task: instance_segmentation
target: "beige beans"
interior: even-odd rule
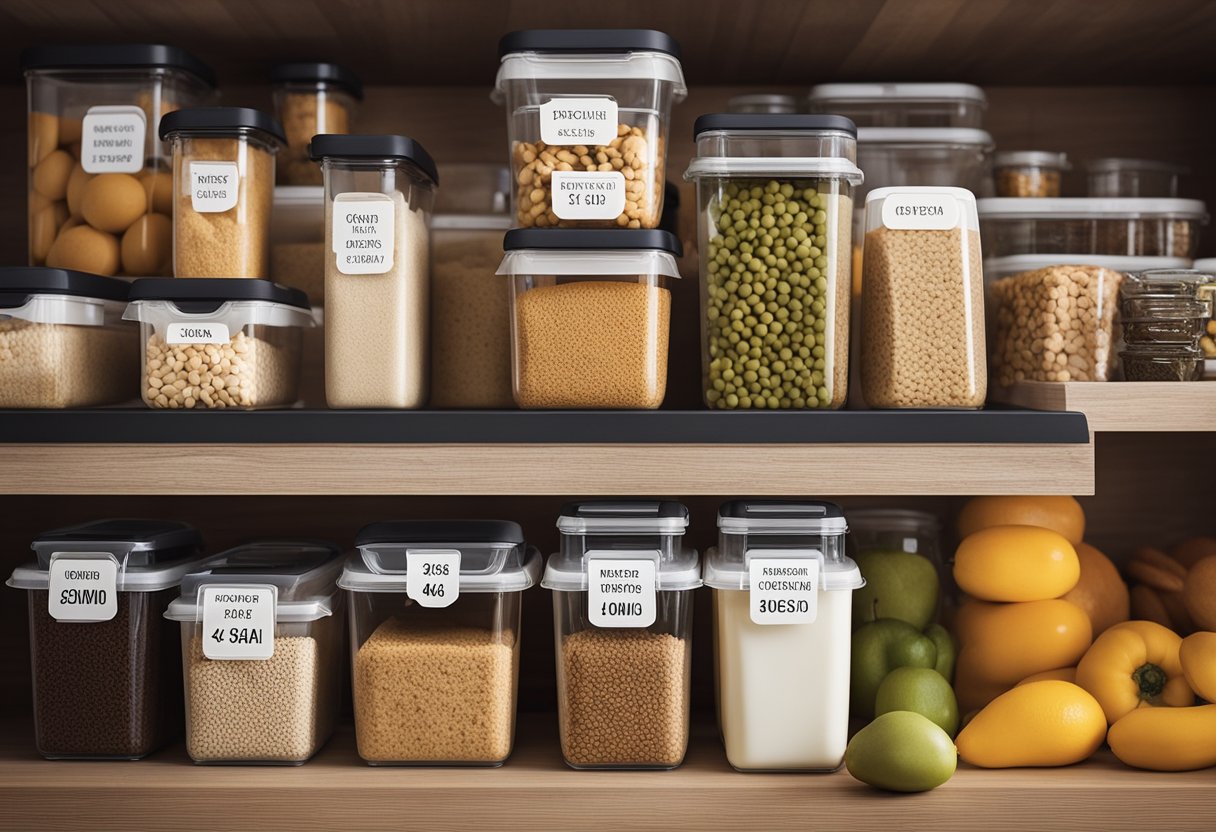
[[[60,408],[103,405],[133,400],[137,391],[133,383],[138,335],[135,326],[78,326],[34,323],[18,319],[0,321],[0,408]]]
[[[278,178],[281,184],[293,186],[322,185],[321,166],[308,157],[308,148],[313,136],[320,134],[346,134],[350,132],[351,120],[351,101],[345,94],[329,92],[319,88],[314,90],[281,92],[276,94],[277,114],[283,126],[288,146],[278,154],[277,163]]]
[[[300,329],[293,327],[256,327],[256,335],[248,335],[241,329],[225,344],[167,344],[162,334],[154,333],[146,342],[144,360],[143,397],[148,407],[169,409],[244,408],[283,406],[293,404],[297,397],[301,346]]]
[[[995,174],[997,196],[1002,197],[1019,197],[1028,198],[1059,197],[1061,193],[1061,175],[1059,171],[1031,166],[1025,167],[998,167]]]

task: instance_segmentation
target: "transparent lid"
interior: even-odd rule
[[[1148,269],[1185,269],[1190,262],[1186,258],[1079,254],[1023,254],[989,259],[984,262],[984,276],[990,280],[1004,276],[1034,271],[1054,266],[1089,266],[1109,269],[1124,273],[1136,272]]]
[[[977,203],[979,214],[985,219],[1031,220],[1078,219],[1178,219],[1207,222],[1206,204],[1198,200],[1167,198],[1023,198],[1001,197],[980,199]]]
[[[905,103],[920,102],[972,102],[986,106],[986,95],[980,87],[963,83],[831,83],[817,85],[811,88],[809,99],[813,105],[827,105],[840,102]]]
[[[1212,273],[1216,273],[1216,258],[1206,258],[1193,261],[1192,268],[1197,271]]]
[[[588,501],[569,503],[563,506],[556,525],[562,534],[588,535],[683,535],[689,524],[689,511],[683,504],[672,501]]]
[[[796,96],[784,94],[746,94],[733,96],[727,101],[727,111],[733,113],[757,113],[792,114],[798,112],[798,104]]]
[[[937,146],[979,148],[989,150],[995,146],[992,137],[987,131],[974,128],[952,127],[858,127],[858,143],[864,145],[885,145],[918,147]]]
[[[833,503],[822,501],[797,502],[764,500],[740,500],[726,503],[720,509],[718,515],[718,528],[722,534],[831,535],[842,535],[848,532],[848,524],[840,507]]]
[[[1216,284],[1216,274],[1206,271],[1182,268],[1172,269],[1156,269],[1142,270],[1129,274],[1122,287],[1122,292],[1125,296],[1148,295],[1193,296],[1199,294],[1202,288]]]
[[[632,230],[610,229],[511,229],[504,237],[505,254],[496,275],[616,276],[659,275],[675,278],[681,277],[675,257],[683,255],[679,238],[667,231],[646,229]]]
[[[779,176],[835,178],[859,185],[864,178],[855,162],[857,129],[851,120],[841,116],[823,115],[752,113],[703,114],[695,122],[694,129],[697,151],[685,174],[685,179],[694,180],[704,176]]]
[[[994,154],[993,163],[995,167],[1042,167],[1065,171],[1071,168],[1065,153],[1049,151],[1001,151]]]
[[[1091,174],[1101,174],[1127,172],[1148,172],[1179,175],[1184,175],[1190,172],[1189,168],[1173,163],[1155,160],[1127,158],[1106,157],[1090,160],[1086,165],[1087,171]]]
[[[650,30],[608,29],[557,29],[553,30],[528,30],[510,33],[502,38],[499,45],[501,63],[497,74],[493,98],[501,103],[506,86],[513,81],[595,81],[630,81],[671,83],[673,100],[678,102],[686,96],[687,89],[675,41],[663,33]]]
[[[588,561],[597,558],[620,560],[652,560],[656,565],[656,589],[660,591],[681,591],[694,589],[702,585],[700,557],[695,549],[678,549],[671,558],[661,557],[659,550],[593,550],[581,552],[558,552],[549,557],[541,584],[545,588],[558,591],[586,591],[588,587]]]
[[[940,521],[935,513],[906,509],[876,508],[850,510],[848,518],[849,524],[854,532],[888,530],[898,532],[914,532],[927,529],[935,532],[940,526]]]
[[[976,200],[972,192],[962,188],[942,186],[896,186],[876,189],[867,194],[865,205],[866,232],[882,227],[906,230],[946,230],[961,228],[978,231]]]
[[[539,551],[533,547],[521,547],[519,558],[504,558],[502,567],[497,570],[476,571],[476,565],[486,563],[486,557],[465,558],[468,554],[479,555],[475,546],[463,547],[446,544],[429,546],[419,544],[416,551],[458,551],[462,554],[459,587],[460,593],[487,593],[523,591],[535,585],[539,579],[542,561]],[[338,580],[338,587],[355,592],[405,593],[407,589],[407,574],[404,563],[408,549],[400,549],[400,570],[378,571],[369,566],[367,550],[353,553],[348,557]]]

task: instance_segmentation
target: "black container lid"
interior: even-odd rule
[[[674,501],[647,501],[643,500],[627,501],[598,500],[565,503],[559,512],[562,517],[589,519],[618,518],[641,519],[688,519],[689,509],[681,503]]]
[[[132,282],[128,299],[132,302],[140,300],[164,300],[176,302],[196,302],[218,304],[231,301],[260,300],[288,305],[306,310],[310,309],[308,297],[304,292],[263,279],[200,278],[196,279],[154,278],[144,278]]]
[[[215,77],[211,68],[189,53],[177,47],[160,44],[91,44],[87,45],[62,45],[31,47],[22,52],[20,60],[22,71],[46,69],[166,68],[184,71],[211,87],[215,87]]]
[[[844,132],[855,138],[857,134],[857,127],[851,119],[840,115],[749,113],[717,113],[698,116],[694,124],[694,140],[702,133],[721,130],[744,131],[771,131],[784,130],[829,131]]]
[[[678,258],[683,256],[682,245],[677,237],[669,231],[654,229],[559,229],[512,229],[505,234],[503,246],[504,251],[533,250],[657,250],[669,253]]]
[[[373,523],[365,526],[356,534],[355,547],[385,543],[474,543],[479,542],[521,545],[525,542],[521,528],[516,522],[492,520],[410,520]]]
[[[736,500],[722,504],[718,515],[723,518],[750,519],[788,519],[792,520],[837,518],[845,516],[837,504],[824,501],[743,500]]]
[[[229,556],[218,565],[209,570],[211,575],[237,575],[250,574],[261,575],[269,572],[277,575],[296,576],[304,575],[328,563],[336,561],[343,557],[342,551],[332,544],[319,541],[273,541],[230,550]]]
[[[408,161],[416,166],[437,186],[439,181],[437,168],[432,158],[421,144],[409,137],[398,135],[373,135],[324,134],[315,136],[309,146],[309,156],[314,162],[326,158],[357,159],[387,159]]]
[[[34,546],[39,547],[48,544],[75,542],[126,542],[137,544],[142,549],[158,552],[201,547],[202,539],[197,529],[182,522],[142,519],[119,518],[90,522],[53,530],[41,534],[34,540]]]
[[[321,62],[294,62],[275,65],[270,74],[271,84],[321,82],[333,85],[343,89],[359,100],[363,100],[363,86],[361,81],[352,71],[338,64]]]
[[[241,130],[255,130],[275,139],[282,144],[287,143],[281,123],[265,111],[244,107],[199,107],[178,110],[165,114],[161,119],[159,127],[159,137],[163,140],[173,133],[178,132],[193,134],[226,136]]]
[[[679,59],[681,54],[679,45],[671,36],[661,31],[646,29],[533,29],[510,32],[499,40],[498,53],[500,58],[512,53],[531,51],[564,53],[569,52],[598,53],[661,52]]]
[[[26,266],[0,267],[0,309],[24,305],[30,295],[43,294],[57,294],[117,301],[127,301],[130,284],[123,280],[66,269]]]

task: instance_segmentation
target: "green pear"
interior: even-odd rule
[[[934,618],[938,602],[939,580],[936,568],[928,558],[922,555],[889,549],[877,549],[859,553],[856,559],[867,585],[855,592],[853,600],[853,628],[872,621],[889,617],[905,621],[922,631]]]
[[[895,619],[882,619],[864,625],[854,632],[852,638],[850,707],[853,717],[868,718],[873,717],[876,696],[879,686],[888,673],[899,667],[934,668],[937,657],[934,641],[908,622]]]
[[[915,667],[900,667],[890,672],[882,681],[877,692],[875,702],[875,714],[880,715],[895,711],[912,711],[928,718],[952,737],[957,733],[959,720],[957,700],[950,684],[936,669]]]
[[[957,751],[949,736],[936,724],[920,714],[907,711],[893,711],[880,716],[856,734],[848,744],[845,756],[845,766],[853,777],[873,787],[896,792],[924,792],[940,786],[952,777],[957,765]]]
[[[937,649],[937,657],[935,669],[947,682],[952,684],[954,675],[957,652],[954,640],[949,631],[939,623],[932,623],[923,631],[933,641]]]

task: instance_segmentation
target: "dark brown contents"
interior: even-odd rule
[[[1202,378],[1203,368],[1203,357],[1180,356],[1176,357],[1159,356],[1143,357],[1125,352],[1121,354],[1124,378],[1128,381],[1194,381]]]

